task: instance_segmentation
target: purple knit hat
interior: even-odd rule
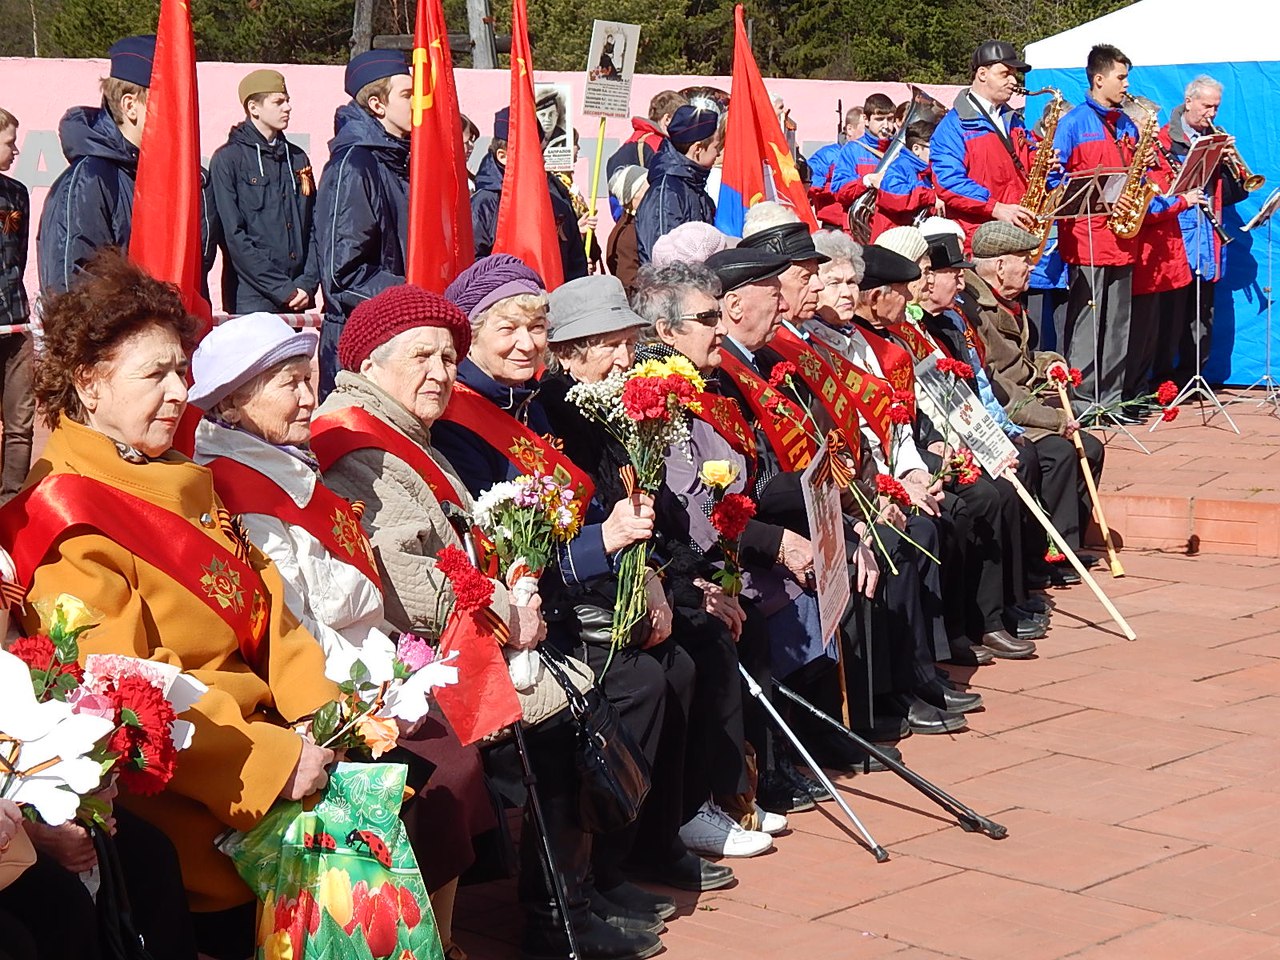
[[[478,260],[460,274],[445,290],[445,297],[459,307],[472,322],[487,308],[504,299],[522,294],[543,294],[546,286],[539,274],[517,257],[507,254],[494,254]]]

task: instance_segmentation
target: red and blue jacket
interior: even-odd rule
[[[1183,233],[1179,226],[1180,214],[1190,207],[1184,198],[1173,198],[1158,211],[1154,207],[1146,216],[1141,230],[1136,238],[1137,244],[1132,281],[1132,296],[1146,295],[1179,289],[1190,283],[1192,276],[1183,245]],[[1172,169],[1163,156],[1157,155],[1157,166],[1148,172],[1148,176],[1163,190],[1167,190],[1175,178]]]
[[[896,226],[910,226],[921,211],[927,209],[931,212],[937,197],[929,165],[905,147],[885,168],[876,198],[876,210],[870,235],[873,240],[886,230]]]
[[[961,224],[965,231],[967,249],[978,226],[992,219],[995,203],[1018,203],[1026,193],[1028,171],[1032,165],[1034,145],[1021,116],[1012,110],[1006,112],[1009,148],[991,120],[966,89],[959,93],[952,108],[939,123],[930,141],[931,166],[938,193],[946,206],[948,217]]]
[[[862,179],[865,175],[874,173],[889,142],[875,137],[868,129],[859,139],[849,141],[841,148],[833,169],[830,188],[841,204],[847,207],[867,189]]]
[[[832,143],[824,146],[815,151],[809,159],[809,163],[812,174],[812,189],[832,192],[832,180],[836,161],[843,147],[840,143]]]

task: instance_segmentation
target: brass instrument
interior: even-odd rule
[[[1033,92],[1021,86],[1014,91],[1025,96],[1032,96],[1048,93],[1052,95],[1042,119],[1043,136],[1031,169],[1028,174],[1027,190],[1020,201],[1020,205],[1032,211],[1035,217],[1035,223],[1030,232],[1037,234],[1041,240],[1031,255],[1033,263],[1038,261],[1042,255],[1054,222],[1053,212],[1058,206],[1066,188],[1064,184],[1050,190],[1047,186],[1047,176],[1057,164],[1052,145],[1057,125],[1067,110],[1067,103],[1059,90],[1049,86]]]
[[[1252,172],[1236,147],[1233,139],[1224,151],[1222,158],[1223,165],[1233,177],[1241,183],[1246,192],[1254,192],[1265,184],[1266,177]],[[1210,123],[1208,129],[1211,134],[1224,134],[1224,130]]]
[[[1107,219],[1107,225],[1116,236],[1127,240],[1135,237],[1140,230],[1151,201],[1161,190],[1146,177],[1148,170],[1155,166],[1155,144],[1158,140],[1159,121],[1158,113],[1126,93],[1126,102],[1136,104],[1146,114],[1139,126],[1140,135],[1127,171],[1124,185]]]

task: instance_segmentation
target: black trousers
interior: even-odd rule
[[[960,578],[962,594],[958,597],[948,597],[949,605],[961,604],[965,635],[977,641],[985,633],[1003,629],[1003,610],[1006,605],[1005,588],[1005,550],[1013,548],[1005,523],[1005,495],[996,483],[984,476],[973,484],[948,486],[943,510],[966,514],[968,537],[959,547],[963,573],[959,579],[953,574],[948,578],[953,589]],[[1020,542],[1020,534],[1015,532],[1016,539]]]
[[[746,617],[737,652],[739,661],[760,687],[763,695],[772,704],[776,702],[772,682],[772,656],[767,621],[754,602],[743,599],[742,604]],[[774,768],[776,760],[776,732],[772,721],[758,700],[746,693],[743,682],[743,723],[744,739],[755,749],[758,772],[763,773]]]
[[[1212,344],[1213,312],[1216,284],[1212,281],[1202,281],[1198,284],[1194,281],[1185,287],[1161,294],[1162,306],[1158,345],[1154,362],[1156,383],[1171,379],[1181,386],[1201,371],[1208,359]],[[1200,348],[1200,368],[1196,364],[1196,345],[1198,339]],[[1199,304],[1199,315],[1197,318],[1197,300]]]
[[[935,662],[950,655],[943,613],[944,603],[940,565],[929,557],[940,558],[940,524],[936,519],[917,514],[909,517],[904,537],[895,529],[882,525],[876,528],[898,571],[895,576],[880,556],[881,594],[886,618],[872,618],[873,632],[887,634],[880,659],[887,659],[889,671],[873,689],[872,693],[904,692],[938,677]]]
[[[1125,373],[1123,395],[1124,400],[1133,400],[1150,392],[1150,372],[1155,362],[1160,332],[1161,311],[1164,300],[1162,292],[1134,295],[1132,299],[1128,354],[1125,361]]]
[[[1079,549],[1083,544],[1083,533],[1091,513],[1086,486],[1079,465],[1074,442],[1056,434],[1034,441],[1041,468],[1041,499],[1055,528],[1072,549]],[[1082,430],[1080,434],[1095,480],[1100,480],[1105,457],[1105,449],[1101,441],[1088,432]]]

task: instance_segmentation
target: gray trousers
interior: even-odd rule
[[[1069,265],[1069,295],[1063,330],[1057,330],[1059,350],[1065,354],[1070,365],[1081,370],[1083,381],[1077,392],[1077,415],[1095,403],[1110,408],[1122,400],[1129,339],[1132,273],[1132,266],[1089,266]]]

